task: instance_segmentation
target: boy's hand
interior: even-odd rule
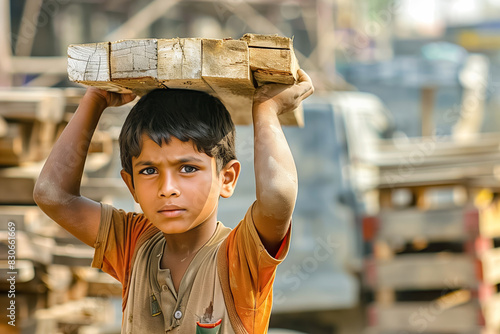
[[[254,109],[263,107],[267,109],[269,108],[275,111],[277,115],[296,109],[304,99],[313,94],[314,90],[310,77],[302,69],[298,69],[298,81],[295,85],[272,84],[267,84],[260,87],[254,92]]]
[[[88,87],[87,91],[85,95],[87,99],[88,98],[92,100],[103,108],[115,106],[119,106],[123,105],[132,101],[136,98],[136,94],[123,94],[106,91],[95,87]]]

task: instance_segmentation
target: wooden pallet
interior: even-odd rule
[[[365,285],[371,290],[377,317],[401,317],[400,310],[410,303],[422,303],[421,300],[440,293],[452,293],[456,290],[469,293],[471,301],[480,306],[475,312],[483,318],[484,326],[482,333],[494,333],[499,330],[500,296],[498,289],[500,282],[500,247],[500,238],[494,238],[495,234],[493,226],[497,211],[497,206],[488,206],[489,210],[479,211],[471,206],[453,207],[448,209],[426,210],[414,208],[397,209],[385,208],[375,217],[366,217],[363,222],[363,232],[365,244],[369,249],[369,256],[365,262]],[[386,324],[373,324],[373,333],[389,333],[396,328]],[[455,329],[431,329],[437,333],[452,333]],[[434,303],[433,298],[424,303]],[[419,301],[411,300],[417,296]],[[401,329],[412,332],[410,328]]]
[[[483,312],[485,320],[486,326],[496,331],[496,333],[500,332],[500,293],[497,293],[482,303]]]
[[[430,302],[400,302],[389,305],[384,305],[374,304],[369,306],[368,311],[369,326],[371,327],[371,333],[400,333],[404,332],[427,333],[481,333],[482,323],[480,306],[474,301],[467,300],[466,296],[454,295],[450,295],[443,299]]]
[[[386,240],[411,241],[416,239],[425,240],[428,242],[439,241],[466,241],[476,236],[478,227],[478,210],[472,207],[453,207],[445,209],[423,210],[413,207],[401,209],[384,208],[375,216],[368,216],[363,218],[363,236],[365,241]]]
[[[495,238],[496,237],[500,237],[500,200],[494,200],[486,206],[480,210],[480,234],[485,237]]]
[[[78,93],[74,90],[50,88],[42,89],[13,88],[5,89],[0,89],[0,119],[5,121],[6,131],[0,133],[0,166],[15,166],[27,162],[41,161],[48,155],[57,136],[59,127],[63,121],[64,115],[68,108],[73,110],[77,108],[70,105]]]
[[[459,254],[443,253],[441,254],[408,254],[400,255],[388,260],[367,260],[365,283],[369,286],[376,289],[411,290],[413,289],[417,290],[438,289],[446,287],[447,284],[452,284],[457,287],[468,287],[473,288],[477,286],[476,265],[474,258],[467,254]]]
[[[297,71],[299,67],[293,49],[292,40],[286,37],[246,34],[241,40],[223,39],[179,38],[173,39],[141,39],[74,45],[68,46],[68,74],[71,81],[120,93],[133,92],[139,95],[143,95],[156,88],[169,88],[192,89],[206,92],[219,98],[230,112],[235,124],[252,124],[252,104],[255,87],[267,83],[293,84],[296,80]],[[281,115],[280,120],[283,125],[303,126],[303,112],[301,107],[293,112]]]

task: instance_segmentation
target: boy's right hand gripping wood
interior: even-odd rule
[[[249,50],[250,67],[254,78],[258,86],[270,83],[293,85],[297,80],[297,73],[300,68],[294,52],[292,39],[275,35],[246,34],[240,39],[247,43]],[[300,107],[291,112],[286,113],[279,116],[280,121],[282,125],[303,126],[304,122],[302,104]]]

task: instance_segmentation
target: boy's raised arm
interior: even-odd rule
[[[92,136],[102,113],[107,106],[117,106],[130,102],[135,97],[131,94],[120,94],[112,93],[93,88],[89,88],[83,98],[76,112],[55,144],[41,172],[34,189],[34,199],[38,206],[51,218],[79,239],[90,246],[94,246],[100,221],[100,204],[80,195],[80,185],[87,153]]]
[[[272,84],[262,86],[255,92],[253,108],[254,140],[254,163],[256,183],[256,203],[253,210],[254,223],[265,247],[271,255],[275,255],[289,228],[298,190],[297,173],[291,152],[278,120],[278,115],[296,109],[302,101],[313,93],[314,89],[310,78],[304,71],[299,70],[299,79],[297,84],[289,86]]]

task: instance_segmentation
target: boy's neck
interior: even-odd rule
[[[182,258],[192,258],[205,243],[212,237],[215,232],[217,225],[216,217],[211,217],[211,219],[202,223],[190,230],[180,234],[164,234],[166,241],[164,252],[164,259],[169,257]]]

